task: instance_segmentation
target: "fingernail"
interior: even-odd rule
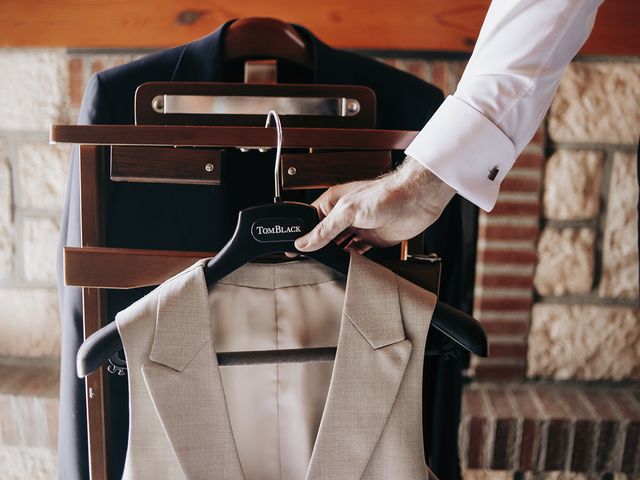
[[[298,250],[304,250],[304,249],[308,244],[308,242],[305,237],[302,237],[295,240],[294,245]]]

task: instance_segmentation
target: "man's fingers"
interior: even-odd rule
[[[331,187],[318,197],[311,205],[316,208],[321,219],[325,217],[334,207],[339,200],[340,199],[340,195],[336,187]]]
[[[353,235],[353,233],[350,229],[346,229],[348,230],[345,230],[339,234],[338,234],[334,240],[335,243],[339,245],[343,243]]]
[[[353,222],[355,218],[353,204],[345,202],[346,195],[361,187],[366,182],[352,182],[345,184],[337,185],[330,188],[326,191],[317,199],[312,204],[318,212],[320,223],[310,232],[306,235],[296,240],[295,245],[298,250],[303,251],[310,251],[317,250],[323,247],[333,239],[339,244],[348,240],[351,233],[345,231]]]
[[[364,240],[359,237],[354,237],[347,245],[344,250],[350,251],[354,251],[361,255],[373,247]]]
[[[322,248],[336,237],[348,227],[350,226],[353,220],[353,206],[344,204],[335,206],[320,223],[310,232],[302,237],[298,238],[294,243],[296,248],[301,251],[313,251]]]

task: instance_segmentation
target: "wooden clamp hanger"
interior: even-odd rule
[[[313,59],[311,50],[305,39],[292,27],[283,21],[272,18],[258,17],[235,20],[226,30],[223,56],[225,61],[260,58],[265,59],[285,59],[308,69],[313,69]]]

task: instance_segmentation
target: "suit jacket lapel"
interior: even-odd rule
[[[194,480],[215,478],[244,479],[231,427],[215,351],[213,345],[206,283],[201,265],[208,259],[203,259],[162,286],[159,294],[156,329],[149,359],[143,366],[142,371],[146,385],[166,434],[187,477]]]
[[[346,290],[344,309],[336,357],[326,404],[307,473],[306,480],[318,480],[328,478],[360,478],[386,423],[403,378],[412,348],[411,342],[405,336],[400,307],[396,277],[392,272],[359,255],[352,255]]]

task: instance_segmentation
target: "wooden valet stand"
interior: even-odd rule
[[[107,247],[105,240],[106,184],[113,181],[208,185],[215,186],[229,181],[222,172],[230,152],[273,149],[276,145],[276,130],[262,126],[269,110],[279,111],[284,121],[280,181],[283,190],[323,189],[340,183],[375,177],[392,169],[392,151],[403,151],[418,133],[414,131],[375,130],[375,94],[366,87],[353,86],[166,82],[142,84],[136,92],[136,125],[55,125],[51,127],[50,142],[79,144],[80,154],[79,162],[81,247],[64,247],[64,285],[82,287],[84,339],[108,323],[106,290],[158,285],[202,258],[214,256],[216,252],[173,251]],[[93,480],[107,480],[109,407],[106,368],[101,368],[86,377],[87,418],[90,475]],[[420,236],[403,243],[395,271],[427,289],[437,292],[441,262],[422,256],[422,240]],[[248,78],[254,73],[272,77],[273,64],[247,62]],[[474,353],[486,354],[486,337],[479,324],[472,319],[467,327],[483,347]],[[444,335],[429,335],[429,342],[439,342],[436,351],[447,350],[453,343]],[[410,262],[399,262],[413,256]]]

